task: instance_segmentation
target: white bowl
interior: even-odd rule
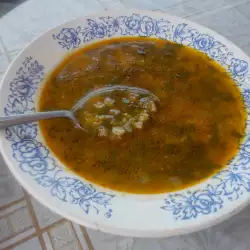
[[[224,170],[202,183],[184,190],[167,194],[155,195],[132,195],[101,188],[65,170],[63,165],[56,159],[44,143],[37,123],[33,123],[9,128],[0,132],[0,146],[1,152],[9,168],[24,188],[43,204],[64,217],[82,225],[114,234],[143,237],[164,237],[196,231],[222,221],[240,210],[249,203],[250,193],[250,155],[249,124],[246,129],[247,134],[238,154]],[[45,33],[23,50],[10,66],[3,78],[0,91],[1,115],[18,114],[35,110],[38,89],[44,78],[62,59],[71,50],[93,42],[112,37],[129,35],[138,36],[154,36],[191,46],[213,58],[229,71],[234,79],[238,83],[249,111],[250,103],[250,75],[248,71],[248,64],[250,60],[242,51],[226,39],[211,30],[188,21],[159,12],[137,11],[125,11],[121,12],[106,12],[89,17],[78,18],[74,20],[63,24]]]

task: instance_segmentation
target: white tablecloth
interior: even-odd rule
[[[188,235],[163,239],[139,239],[115,236],[88,229],[73,223],[53,213],[36,201],[25,192],[14,179],[0,157],[0,249],[31,250],[49,249],[60,250],[86,249],[93,250],[199,250],[250,250],[250,207],[232,218],[212,228]],[[224,35],[250,55],[250,0],[98,0],[29,0],[0,19],[0,78],[12,60],[25,45],[46,30],[64,21],[80,16],[111,9],[135,8],[167,11],[172,14],[190,19],[207,26]]]

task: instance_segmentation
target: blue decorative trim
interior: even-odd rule
[[[190,46],[194,48],[207,54],[207,55],[215,60],[228,69],[232,76],[238,83],[244,79],[248,72],[249,68],[248,64],[246,61],[235,58],[234,57],[232,52],[229,52],[228,48],[225,45],[218,41],[213,37],[207,34],[203,34],[198,32],[198,30],[194,29],[187,24],[183,23],[176,26],[174,30],[173,41],[185,45]]]
[[[169,21],[161,19],[157,20],[148,16],[141,16],[138,14],[132,14],[131,16],[107,17],[102,17],[98,18],[98,21],[91,19],[87,19],[88,26],[83,28],[79,26],[76,28],[63,28],[58,34],[54,34],[53,37],[63,48],[69,50],[74,48],[78,48],[82,43],[88,42],[94,39],[109,37],[111,37],[117,34],[122,35],[128,35],[151,36],[155,36],[159,38],[172,40],[173,26]]]
[[[37,138],[38,132],[38,128],[37,124],[25,124],[7,128],[5,131],[5,137],[11,143],[12,153],[13,156],[18,163],[21,170],[31,175],[38,184],[46,188],[49,188],[51,195],[61,200],[61,201],[79,205],[82,210],[87,214],[92,210],[97,214],[101,211],[106,218],[111,218],[113,210],[109,208],[110,202],[114,196],[105,192],[98,192],[91,184],[87,184],[75,178],[68,177],[66,172],[62,171],[57,165],[55,161],[50,155],[49,151]],[[38,87],[44,76],[44,66],[39,63],[31,57],[25,59],[20,68],[16,73],[16,77],[10,84],[10,93],[8,97],[8,101],[4,109],[5,115],[18,114],[29,112],[34,112],[34,95]]]
[[[168,195],[166,199],[165,198],[165,203],[161,208],[167,211],[171,211],[175,219],[187,220],[196,218],[201,215],[205,215],[213,213],[220,209],[224,206],[225,201],[234,201],[238,199],[245,193],[250,193],[250,137],[248,136],[245,142],[241,146],[239,153],[235,159],[230,163],[230,167],[226,170],[223,170],[213,177],[216,183],[214,186],[209,185],[204,189],[197,191],[191,192],[189,191],[184,194],[177,193]]]
[[[239,154],[231,163],[229,169],[221,171],[212,178],[218,183],[212,186],[208,184],[205,189],[193,192],[186,192],[186,194],[177,193],[168,195],[162,208],[163,210],[171,211],[175,219],[188,220],[199,216],[213,213],[222,208],[226,200],[233,201],[238,199],[246,192],[250,192],[250,137],[248,137],[244,144],[241,146]],[[201,34],[196,30],[183,23],[178,25],[175,29],[173,40],[178,43],[184,44],[195,48],[200,51],[202,51],[228,69],[236,83],[242,87],[242,95],[244,99],[246,107],[249,111],[250,105],[250,90],[245,83],[247,76],[249,67],[246,61],[235,58],[232,52],[229,52],[228,48],[213,37],[207,34]]]
[[[168,195],[166,199],[165,198],[165,203],[162,209],[172,212],[175,219],[187,220],[188,219],[195,218],[202,214],[205,215],[213,213],[222,208],[226,200],[233,201],[238,199],[246,192],[250,193],[250,168],[249,164],[250,160],[250,140],[249,137],[242,147],[239,155],[232,164],[231,168],[227,170],[223,170],[212,178],[216,180],[218,184],[212,186],[208,184],[205,189],[197,191],[191,192],[188,191],[186,194],[182,194],[178,193]]]
[[[193,47],[198,50],[204,52],[224,66],[227,67],[233,78],[238,82],[244,78],[248,72],[249,68],[247,62],[233,57],[233,53],[229,52],[227,47],[208,34],[203,34],[199,32],[185,23],[180,24],[175,27],[170,21],[162,19],[157,20],[149,16],[141,16],[135,13],[130,16],[109,17],[101,17],[96,20],[87,18],[88,26],[83,28],[79,26],[76,28],[63,28],[58,34],[54,34],[53,37],[64,49],[70,50],[78,47],[82,44],[90,41],[94,39],[109,37],[116,35],[132,35],[149,37],[151,36],[155,36],[162,39],[174,40],[175,42]]]

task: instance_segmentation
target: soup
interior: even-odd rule
[[[161,193],[179,190],[198,183],[224,168],[237,152],[241,140],[244,134],[246,119],[246,113],[239,89],[234,82],[223,68],[204,54],[189,47],[177,44],[164,40],[149,38],[122,37],[102,41],[83,48],[79,49],[63,60],[48,77],[41,92],[39,103],[39,111],[60,110],[70,110],[79,99],[89,91],[109,85],[119,84],[143,88],[150,91],[159,98],[160,104],[154,103],[154,111],[151,107],[143,125],[138,127],[133,122],[131,131],[126,130],[122,123],[123,133],[117,132],[116,137],[108,136],[101,130],[97,133],[87,133],[75,126],[71,120],[62,118],[40,121],[40,127],[43,136],[50,150],[72,171],[90,181],[104,187],[126,192],[146,194]],[[92,99],[84,111],[83,117],[94,113],[93,104],[97,109],[104,103],[107,96],[102,96]],[[117,95],[110,99],[113,106],[102,110],[102,115],[110,115],[111,109],[119,110],[127,104],[116,101],[121,97]],[[146,111],[138,108],[139,115]],[[105,127],[100,121],[98,129]]]

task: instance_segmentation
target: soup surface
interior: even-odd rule
[[[71,120],[63,118],[41,121],[40,128],[47,144],[53,152],[70,170],[99,185],[116,190],[134,193],[160,193],[178,190],[195,184],[221,170],[232,158],[236,154],[245,129],[246,114],[243,101],[238,88],[223,68],[204,54],[191,48],[163,40],[148,38],[123,37],[102,41],[76,51],[61,62],[46,80],[40,97],[39,106],[40,111],[71,109],[78,100],[90,90],[101,88],[108,84],[119,84],[139,87],[147,89],[159,98],[160,102],[156,109],[149,113],[142,126],[132,125],[133,129],[117,137],[107,136],[101,136],[97,133],[87,133],[80,129],[76,128]],[[105,97],[101,97],[97,100],[92,100],[86,107],[83,114],[91,114],[95,111],[91,105],[96,103],[98,109],[103,102]],[[117,101],[119,97],[113,99],[112,108],[118,110],[124,108],[124,103]],[[147,112],[139,107],[139,109],[131,109],[133,114]],[[102,110],[102,116],[106,112],[110,114],[110,108]],[[125,112],[130,112],[128,107]]]

